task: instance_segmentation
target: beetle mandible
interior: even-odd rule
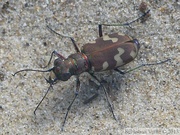
[[[119,71],[118,67],[122,66],[130,62],[135,59],[138,53],[140,46],[140,45],[137,39],[134,39],[127,35],[124,35],[119,33],[115,33],[103,36],[102,31],[102,25],[109,26],[116,26],[125,25],[130,26],[130,24],[142,18],[147,15],[150,11],[149,9],[147,12],[146,12],[141,16],[137,19],[129,23],[121,24],[99,24],[99,35],[100,37],[98,38],[93,42],[88,43],[82,46],[82,47],[81,51],[76,44],[74,39],[73,38],[66,35],[60,34],[53,30],[48,26],[47,27],[53,32],[60,36],[70,38],[75,48],[76,52],[77,53],[69,55],[68,58],[66,58],[60,54],[55,51],[52,52],[48,65],[49,65],[52,59],[53,55],[55,55],[58,57],[54,62],[54,67],[51,68],[47,70],[42,70],[26,69],[20,70],[14,73],[14,75],[15,75],[20,72],[26,71],[49,72],[53,72],[55,76],[55,78],[51,78],[51,75],[48,80],[45,78],[46,80],[50,85],[47,91],[37,106],[34,111],[34,114],[36,114],[36,111],[46,96],[49,91],[58,80],[65,81],[67,81],[71,76],[75,75],[77,80],[76,83],[76,90],[75,95],[67,110],[62,126],[62,131],[64,126],[70,109],[72,105],[78,94],[80,86],[79,75],[84,72],[88,72],[93,78],[99,82],[99,84],[103,89],[111,111],[114,118],[116,120],[115,114],[114,114],[111,103],[110,103],[106,89],[102,84],[100,80],[94,75],[94,72],[99,72],[109,70],[114,70],[120,73],[120,74],[124,74],[141,67],[143,66],[150,65],[154,65],[163,63],[169,60],[162,61],[158,63],[147,64],[143,64],[137,67],[132,69],[125,72]]]

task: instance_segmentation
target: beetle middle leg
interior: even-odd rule
[[[110,110],[112,113],[114,119],[117,120],[114,113],[112,104],[111,103],[110,99],[108,95],[108,91],[107,93],[106,89],[100,80],[92,73],[87,72],[101,85],[98,86],[102,87],[106,97],[107,103],[108,101],[108,105],[110,109]]]

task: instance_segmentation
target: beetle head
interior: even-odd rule
[[[57,58],[54,62],[54,64],[53,71],[57,79],[63,81],[67,81],[72,75],[69,70],[71,66],[71,64],[69,60],[63,60],[59,58]]]

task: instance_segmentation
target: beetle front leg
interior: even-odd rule
[[[79,76],[76,76],[76,88],[75,95],[72,101],[68,107],[67,110],[64,120],[62,126],[61,130],[63,131],[63,128],[65,124],[68,114],[72,106],[72,105],[74,102],[79,93],[80,83]]]

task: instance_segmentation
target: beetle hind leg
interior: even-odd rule
[[[149,14],[150,10],[147,10],[147,11],[142,14],[142,15],[135,19],[129,22],[124,23],[120,23],[106,24],[107,23],[98,24],[99,30],[99,36],[102,37],[103,36],[102,31],[102,25],[105,26],[127,26],[131,28],[132,28],[131,25],[132,23],[137,22],[137,21],[147,17]]]
[[[123,75],[127,73],[131,72],[142,67],[146,66],[150,66],[162,64],[167,62],[171,60],[170,58],[168,59],[154,63],[148,63],[142,64],[134,68],[128,70],[124,72],[118,69],[119,68],[114,69],[114,70]]]
[[[102,37],[103,36],[102,29],[102,24],[100,24],[98,25],[99,33],[99,37]]]
[[[76,51],[77,52],[81,52],[81,51],[77,45],[73,37],[69,36],[64,34],[58,33],[47,25],[47,28],[51,31],[59,36],[66,38],[70,38],[70,40],[71,40]]]

